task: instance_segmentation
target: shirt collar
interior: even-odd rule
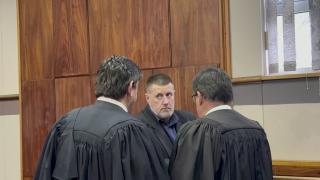
[[[217,106],[209,110],[205,115],[209,115],[208,114],[213,112],[216,111],[220,110],[229,109],[229,110],[232,109],[231,106],[227,105],[221,105]]]
[[[120,102],[114,99],[109,98],[107,97],[101,96],[98,98],[96,99],[98,100],[114,104],[120,107],[126,112],[128,112],[128,110],[126,106]]]
[[[158,119],[159,123],[164,125],[170,127],[178,123],[178,118],[174,112],[169,119],[168,121],[164,121],[159,119],[159,121]]]

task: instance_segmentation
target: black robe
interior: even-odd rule
[[[36,180],[63,179],[98,180],[165,180],[169,179],[167,172],[162,161],[165,150],[157,144],[155,138],[149,128],[116,105],[102,101],[98,101],[93,105],[71,111],[59,120],[55,125],[49,134],[43,147],[34,178]]]
[[[181,127],[172,155],[169,168],[170,174],[172,180],[272,180],[272,163],[270,150],[268,141],[265,133],[261,126],[256,122],[248,119],[240,114],[232,110],[219,110],[209,114],[203,118],[192,122],[187,123]]]
[[[153,132],[159,140],[161,144],[164,148],[166,151],[166,156],[168,159],[168,163],[172,151],[173,145],[174,144],[168,136],[165,131],[162,127],[152,111],[149,105],[147,105],[136,117],[143,122],[149,127],[151,128]],[[177,110],[175,110],[174,113],[177,116],[178,120],[176,127],[176,131],[178,132],[178,131],[183,124],[189,121],[195,120],[196,118],[193,113],[185,111]]]

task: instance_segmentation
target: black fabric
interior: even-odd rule
[[[71,111],[59,120],[55,125],[49,134],[44,145],[34,178],[36,180],[63,179],[96,180],[164,180],[169,179],[165,167],[165,163],[163,161],[165,150],[156,143],[156,138],[150,129],[130,115],[118,106],[113,104],[101,101],[97,101],[94,105]]]
[[[170,119],[166,121],[162,119],[161,119],[158,121],[167,135],[173,143],[175,142],[177,131],[177,124],[179,120],[179,119],[176,114],[171,114],[173,115],[169,118]]]
[[[168,159],[169,158],[171,154],[173,146],[173,143],[170,138],[160,124],[157,118],[151,110],[148,104],[137,116],[137,119],[141,120],[143,122],[149,127],[150,127],[166,151],[166,155]],[[175,110],[174,113],[176,116],[178,121],[176,125],[176,129],[177,133],[178,131],[183,124],[189,121],[195,120],[196,118],[193,113],[185,111]]]
[[[189,122],[182,126],[177,136],[176,144],[175,144],[170,163],[169,170],[172,180],[268,180],[272,179],[272,163],[270,150],[266,135],[263,129],[257,122],[250,120],[238,113],[232,110],[219,110],[209,114],[205,117],[192,122]]]

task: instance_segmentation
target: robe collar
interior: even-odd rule
[[[128,112],[128,110],[126,106],[120,102],[114,99],[108,98],[109,97],[99,96],[101,97],[97,98],[97,100],[107,102],[113,104],[114,104],[120,107],[126,112]]]
[[[205,115],[209,115],[208,114],[213,112],[216,111],[220,110],[227,109],[231,110],[232,109],[231,106],[227,105],[221,105],[217,106],[209,110]]]

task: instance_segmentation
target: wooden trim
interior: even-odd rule
[[[19,100],[19,94],[12,94],[10,95],[0,95],[0,100]]]
[[[262,76],[251,76],[249,77],[244,77],[236,78],[232,78],[232,83],[235,84],[250,83],[254,83],[263,81],[262,80]]]
[[[319,178],[313,177],[303,177],[289,176],[275,176],[274,175],[273,180],[319,180]]]
[[[316,77],[320,77],[320,72],[315,72],[315,73],[297,74],[282,75],[266,76],[250,76],[246,77],[232,78],[232,82],[235,84],[249,83],[256,82],[266,81],[273,80],[290,79],[307,78]]]
[[[232,76],[231,56],[231,52],[230,33],[230,13],[229,11],[230,7],[229,0],[224,0],[219,2],[221,3],[220,6],[220,21],[221,19],[220,28],[222,37],[221,42],[221,58],[220,67],[223,68],[230,77]]]
[[[268,76],[264,76],[263,75],[262,80],[272,80],[285,79],[289,79],[304,78],[314,77],[318,77],[320,76],[320,72],[316,72],[312,73],[298,74],[294,74],[280,75]]]
[[[289,176],[308,177],[320,177],[320,162],[302,161],[274,161],[272,162],[273,166],[273,175],[276,176]]]

